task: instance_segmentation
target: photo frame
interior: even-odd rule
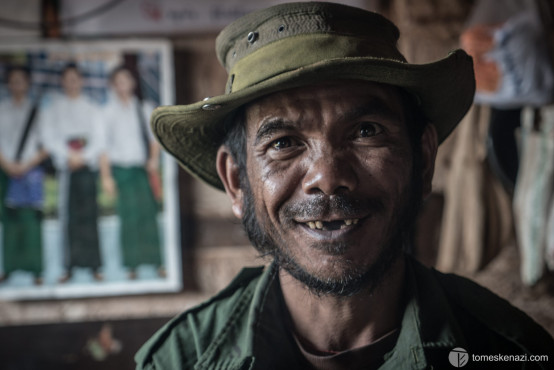
[[[42,162],[41,189],[38,205],[17,205],[17,192],[10,191],[16,181],[3,170],[5,182],[0,182],[1,203],[0,216],[0,300],[68,298],[177,291],[182,285],[178,213],[177,167],[175,162],[161,150],[158,160],[151,154],[153,137],[149,129],[126,128],[125,135],[113,128],[121,123],[135,121],[143,127],[149,127],[149,113],[156,106],[173,104],[173,70],[171,46],[167,40],[95,40],[91,41],[50,41],[35,43],[0,44],[0,107],[11,99],[11,91],[7,80],[13,70],[22,67],[28,72],[29,84],[27,99],[37,112],[30,129],[36,131],[38,146],[48,157]],[[115,119],[107,113],[118,96],[112,74],[118,67],[125,70],[130,81],[134,81],[133,108],[128,119],[119,112]],[[30,243],[33,252],[26,256],[21,250],[22,241],[10,245],[19,226],[27,236],[22,208],[32,208],[29,214],[38,219],[40,230],[37,234],[40,242]],[[81,82],[79,99],[86,99],[89,109],[76,114],[77,122],[64,122],[78,106],[72,105],[64,78],[71,75],[68,69],[74,68]],[[75,152],[89,173],[86,177],[77,177],[76,172],[69,164]],[[113,148],[134,148],[134,153],[144,153],[142,159],[128,160]],[[102,168],[110,168],[116,191],[110,194],[106,189]],[[91,116],[96,118],[86,127],[92,127],[90,137],[73,130]],[[87,194],[76,190],[81,179],[92,187]],[[0,116],[0,131],[14,132],[7,125]],[[136,184],[146,182],[141,192],[135,193]],[[147,211],[145,205],[151,197],[156,202]],[[83,228],[80,220],[85,219],[92,229]],[[128,168],[138,168],[133,176]],[[106,157],[108,166],[101,166]],[[136,220],[138,214],[147,217]],[[88,213],[89,207],[96,209]]]

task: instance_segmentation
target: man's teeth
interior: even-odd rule
[[[310,229],[329,230],[329,228],[325,225],[331,223],[325,223],[322,221],[310,221],[306,223],[308,225]],[[345,219],[347,220],[342,220],[342,224],[340,224],[340,229],[342,229],[348,226],[355,225],[359,222],[359,219]],[[335,223],[337,222],[336,220]]]

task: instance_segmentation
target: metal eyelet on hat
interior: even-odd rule
[[[252,44],[257,40],[258,36],[258,32],[249,32],[247,36],[247,41],[251,44]]]
[[[202,110],[209,111],[213,111],[218,109],[221,108],[222,105],[220,104],[204,104],[201,108]]]

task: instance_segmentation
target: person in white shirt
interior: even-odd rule
[[[34,274],[36,284],[42,284],[42,239],[41,234],[42,214],[41,210],[43,198],[42,194],[43,174],[40,163],[48,156],[40,144],[39,130],[36,120],[37,106],[32,103],[28,97],[30,82],[30,74],[28,69],[22,66],[16,66],[8,69],[6,77],[10,98],[0,102],[0,216],[3,226],[2,240],[3,250],[3,272],[0,276],[0,281],[4,280],[13,272],[17,270],[24,270]]]
[[[159,147],[150,132],[147,123],[154,106],[148,102],[139,100],[134,92],[137,86],[136,80],[131,71],[123,66],[115,69],[110,76],[110,82],[114,95],[105,108],[104,120],[106,133],[106,150],[102,157],[100,170],[103,189],[111,196],[117,198],[117,210],[121,223],[120,240],[124,266],[129,268],[129,279],[136,279],[136,268],[143,263],[156,266],[161,277],[165,276],[165,270],[162,264],[157,219],[158,204],[156,199],[159,195]]]
[[[61,79],[64,94],[53,98],[51,104],[44,112],[44,128],[47,138],[46,146],[51,155],[58,174],[59,186],[59,200],[58,204],[59,218],[62,225],[66,273],[60,278],[60,282],[65,282],[71,277],[73,267],[84,267],[92,269],[95,280],[102,280],[103,277],[99,270],[101,266],[97,220],[98,216],[97,191],[96,185],[99,157],[103,150],[103,130],[100,115],[100,107],[82,94],[83,76],[75,64],[68,64],[62,72]]]

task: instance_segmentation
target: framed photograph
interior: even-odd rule
[[[170,43],[163,40],[95,40],[91,41],[58,41],[23,44],[0,44],[0,299],[43,299],[114,295],[175,291],[181,288],[181,266],[176,163],[160,149],[149,128],[150,113],[156,106],[173,104],[173,69]]]

